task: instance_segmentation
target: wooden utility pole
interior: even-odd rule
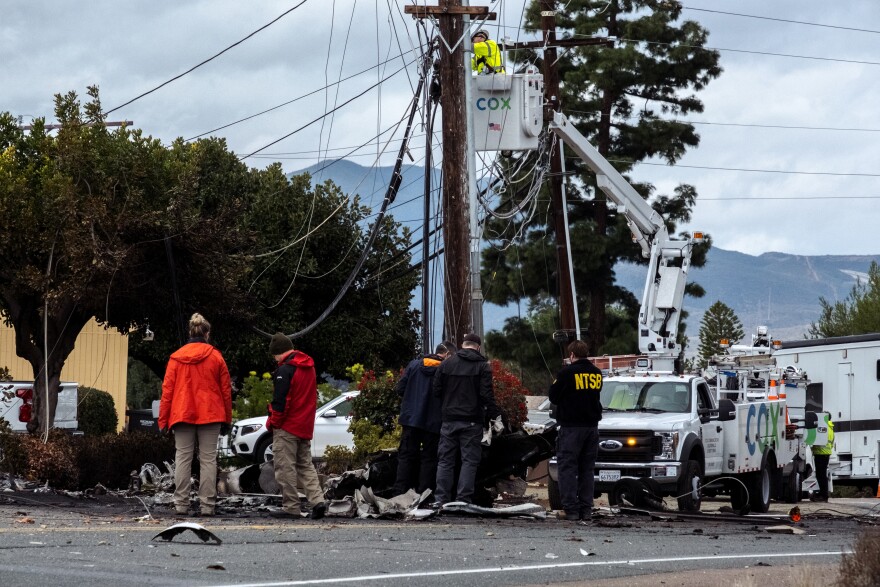
[[[443,230],[445,252],[444,259],[444,335],[460,345],[464,335],[471,331],[470,253],[469,244],[468,191],[467,158],[464,53],[464,42],[457,43],[466,33],[463,16],[458,15],[439,18],[439,31],[445,42],[441,42],[439,74],[441,86],[441,96],[443,143],[442,152],[443,196],[442,200]],[[461,0],[439,0],[440,7],[461,7]],[[454,48],[451,52],[447,44]]]
[[[564,336],[557,339],[569,341],[580,338],[580,334],[574,330],[576,325],[572,285],[569,278],[570,272],[563,199],[563,185],[561,151],[559,141],[554,141],[550,155],[550,187],[551,207],[556,246],[558,294],[559,298],[560,328]],[[555,0],[541,0],[541,22],[545,47],[543,58],[545,96],[544,121],[552,121],[554,111],[561,110],[561,103],[559,77],[557,67],[556,35]]]
[[[461,0],[438,0],[438,6],[411,5],[405,7],[405,12],[417,18],[433,15],[437,18],[440,35],[439,76],[441,88],[440,105],[442,109],[442,164],[443,184],[442,203],[444,250],[444,337],[460,344],[464,335],[472,331],[473,325],[472,316],[470,240],[468,204],[469,200],[467,126],[465,90],[465,76],[471,73],[465,69],[465,47],[468,31],[464,16],[495,17],[486,7],[465,7]]]
[[[561,344],[582,337],[575,326],[580,323],[575,315],[575,304],[567,236],[567,219],[565,199],[563,195],[563,170],[562,151],[560,143],[555,142],[550,153],[550,170],[549,185],[551,202],[552,224],[555,237],[557,264],[557,283],[560,318],[560,330],[554,333],[554,338]],[[543,50],[543,68],[545,95],[544,108],[544,122],[552,120],[554,111],[562,111],[559,75],[557,65],[557,47],[575,47],[591,45],[610,45],[614,41],[608,38],[556,39],[556,0],[541,0],[541,23],[543,35],[543,41],[507,43],[503,45],[504,49],[530,48]]]

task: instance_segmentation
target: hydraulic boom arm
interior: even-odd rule
[[[641,352],[654,358],[653,370],[673,370],[673,362],[681,350],[676,341],[687,275],[690,264],[693,243],[702,240],[700,236],[684,240],[671,238],[662,217],[652,208],[632,186],[586,139],[568,120],[563,114],[556,112],[549,128],[566,142],[596,175],[598,186],[626,217],[628,225],[648,262],[648,272],[639,314],[639,345]]]

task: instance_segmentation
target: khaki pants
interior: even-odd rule
[[[311,506],[313,506],[324,501],[323,495],[316,470],[312,461],[310,441],[298,437],[280,429],[273,429],[273,452],[275,479],[281,489],[282,497],[282,508],[286,513],[300,514],[300,501],[297,487],[298,483],[303,489]]]
[[[199,481],[199,499],[202,513],[214,514],[217,489],[217,451],[220,423],[198,425],[179,423],[173,427],[176,450],[175,473],[175,490],[173,497],[176,510],[180,513],[189,510],[190,498],[192,461],[196,443],[198,443],[200,468]]]

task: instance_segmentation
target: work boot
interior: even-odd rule
[[[320,502],[314,506],[311,511],[310,516],[311,519],[315,520],[323,518],[325,516],[327,507],[325,502]]]
[[[557,512],[557,519],[561,520],[570,521],[577,521],[581,519],[580,513],[573,513],[562,511],[561,510]]]

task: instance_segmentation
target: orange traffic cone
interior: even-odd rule
[[[787,398],[787,394],[785,385],[784,381],[780,381],[778,387],[778,395],[779,399],[785,399]]]
[[[876,498],[880,499],[880,483],[878,483],[878,488]]]
[[[769,383],[770,385],[768,399],[771,400],[778,400],[779,398],[777,394],[777,384],[776,380],[771,379]]]

